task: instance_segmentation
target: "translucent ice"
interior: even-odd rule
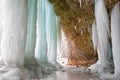
[[[54,11],[54,7],[49,3],[51,2],[46,1],[46,29],[47,43],[48,51],[47,52],[47,56],[48,62],[54,65],[56,64],[57,52],[57,28],[56,25],[57,27],[56,20],[57,22],[56,18],[57,20],[56,15]]]
[[[38,0],[37,5],[37,37],[36,41],[35,56],[36,58],[39,63],[42,64],[46,65],[48,63],[47,56],[47,49],[48,51],[46,36],[46,5],[45,7],[46,3],[46,0]]]
[[[26,62],[24,63],[29,64],[35,64],[35,60],[34,55],[35,57],[35,51],[36,37],[36,27],[37,13],[37,0],[28,0],[28,18],[27,33],[26,47],[25,50],[25,60]]]

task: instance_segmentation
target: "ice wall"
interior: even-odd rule
[[[36,38],[36,27],[37,13],[37,0],[28,0],[28,18],[27,33],[26,47],[25,50],[25,60],[26,62],[24,63],[29,64],[33,64],[31,65],[35,64],[35,56],[34,58],[35,54],[35,50]]]
[[[2,36],[1,47],[2,59],[3,59],[6,66],[13,67],[19,66],[19,67],[24,65],[24,61],[25,47],[26,39],[27,23],[27,19],[28,21],[27,14],[28,14],[27,7],[27,0],[2,0],[2,6],[1,4],[2,8],[1,7],[2,11],[2,15],[3,17],[2,22],[3,32]]]

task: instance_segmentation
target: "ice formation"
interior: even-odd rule
[[[107,67],[109,67],[109,62],[108,57],[109,59],[108,55],[110,55],[111,58],[111,50],[110,46],[111,48],[109,41],[110,34],[109,27],[109,21],[107,12],[106,8],[104,4],[104,0],[97,0],[95,4],[95,14],[96,22],[96,26],[98,37],[97,50],[98,56],[99,60],[98,58],[99,61],[95,64],[90,67],[91,70],[96,72],[100,72],[100,73],[105,71],[103,70]],[[98,67],[99,65],[99,69]]]
[[[35,52],[35,58],[37,59],[38,63],[40,63],[41,66],[49,69],[51,65],[51,69],[53,67],[55,70],[55,67],[60,67],[57,64],[56,57],[57,59],[57,26],[56,28],[57,24],[57,20],[56,16],[57,17],[54,11],[54,8],[53,7],[48,0],[38,0],[37,11],[38,11],[37,14],[37,38]]]
[[[47,74],[52,72],[57,69],[55,68],[58,67],[59,67],[56,60],[57,56],[57,29],[58,19],[54,11],[54,9],[52,5],[50,4],[48,0],[4,0],[0,0],[0,24],[0,31],[2,32],[3,30],[1,45],[2,51],[2,58],[4,62],[2,65],[0,60],[0,79],[2,80],[6,79],[7,80],[24,80],[22,79],[31,80],[25,78],[27,73],[27,77],[28,76],[33,75],[33,72],[32,74],[28,73],[24,67],[24,58],[27,66],[29,66],[29,68],[37,70],[36,73],[38,73],[37,75],[41,76],[42,74],[47,73]],[[38,65],[30,67],[28,64],[35,65],[33,64],[34,62],[35,64],[36,58],[40,65],[38,67]],[[37,22],[37,26],[36,28],[36,24]],[[53,66],[57,65],[56,66],[56,67]],[[37,31],[37,36],[36,34]],[[5,67],[4,65],[5,63]]]
[[[57,54],[57,28],[56,25],[57,27],[56,20],[57,22],[56,18],[57,20],[56,15],[54,11],[54,7],[50,4],[51,3],[47,1],[46,4],[46,29],[47,43],[48,49],[47,54],[48,62],[54,65],[56,64],[56,60],[57,56],[56,58]]]
[[[97,28],[96,30],[96,25],[97,24],[93,23],[92,28],[92,38],[94,49],[95,51],[97,48],[98,42],[97,38],[98,40]]]
[[[46,3],[45,5],[46,1],[47,0],[38,0],[37,4],[38,2],[37,7],[37,35],[36,44],[35,53],[35,57],[39,63],[44,64],[42,65],[46,65],[48,63],[47,56],[47,49],[48,51],[46,36],[46,5],[45,7]]]
[[[80,9],[82,5],[82,1],[83,0],[79,0],[79,1]],[[83,1],[85,1],[86,5],[88,5],[88,1],[90,0],[84,0]]]
[[[113,51],[113,57],[115,68],[115,74],[120,74],[120,62],[119,64],[120,58],[120,53],[119,55],[120,49],[120,44],[119,46],[120,42],[120,36],[119,38],[120,30],[120,8],[119,4],[116,4],[112,11],[111,18],[111,33],[112,41],[112,45],[113,49],[112,47]]]
[[[27,33],[26,34],[27,30],[27,25],[28,19],[27,15],[28,16],[27,0],[0,0],[0,28],[1,26],[0,31],[0,36],[2,31],[2,41],[0,38],[1,42],[1,55],[2,61],[0,61],[0,80],[22,80],[26,78],[24,77],[27,77],[24,73],[22,69],[22,68],[24,65],[25,46]],[[1,35],[0,37],[1,39]]]
[[[27,0],[2,0],[1,6],[3,7],[1,8],[2,14],[2,23],[3,31],[1,43],[1,50],[2,58],[6,66],[12,67],[16,67],[16,66],[20,67],[24,65],[24,61],[25,47],[26,40],[27,22],[28,18],[27,20]]]
[[[35,56],[34,58],[35,54],[35,50],[36,38],[36,27],[37,13],[37,0],[28,0],[28,18],[27,33],[26,47],[25,50],[25,63],[28,64],[33,64],[31,65],[35,64]]]
[[[119,3],[115,5],[112,11],[111,16],[111,30],[112,44],[113,59],[114,63],[114,74],[108,75],[109,74],[105,75],[103,76],[107,78],[107,79],[116,80],[120,80],[120,61],[119,63],[120,59],[120,53],[119,55],[120,51],[120,35],[119,37],[120,33],[120,3]]]
[[[79,0],[80,7],[81,9],[82,1],[82,0]]]
[[[57,28],[57,62],[59,62],[61,54],[61,26],[59,22],[60,22],[60,17],[58,15],[56,18],[57,22],[56,20]]]
[[[67,43],[66,37],[64,33],[61,29],[61,25],[59,23],[59,17],[55,14],[53,6],[50,4],[48,0],[0,0],[0,38],[1,52],[1,56],[4,62],[4,64],[2,64],[2,66],[5,65],[6,66],[1,68],[1,65],[1,61],[0,64],[0,80],[23,80],[27,76],[26,80],[31,80],[27,78],[29,78],[29,74],[27,72],[24,68],[20,68],[24,66],[24,58],[27,64],[31,64],[35,63],[36,59],[39,64],[38,68],[39,74],[52,72],[57,69],[55,68],[57,67],[53,67],[57,65],[56,59],[57,57],[57,61],[61,64],[67,64],[68,58],[64,57],[69,55],[63,52],[69,51],[66,46],[68,46],[68,41]],[[104,69],[109,67],[109,66],[112,62],[111,44],[109,42],[110,34],[109,27],[109,23],[107,11],[103,0],[95,0],[95,11],[96,23],[97,24],[93,23],[92,28],[92,38],[94,46],[94,49],[97,50],[98,54],[98,62],[90,67],[91,70],[95,72],[104,72]],[[120,70],[119,65],[120,67],[119,60],[120,54],[117,54],[120,52],[119,45],[119,38],[120,30],[119,32],[120,22],[120,9],[119,4],[116,4],[112,11],[111,20],[111,31],[112,41],[113,57],[115,69],[115,73],[112,75],[106,75],[105,74],[106,78],[112,79],[116,78],[117,79],[120,74]],[[83,0],[79,0],[80,6],[81,8],[82,1]],[[86,5],[88,1],[89,0],[86,0]]]

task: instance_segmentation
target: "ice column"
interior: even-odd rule
[[[120,77],[120,4],[116,4],[112,11],[111,18],[111,31],[112,43],[113,57],[114,65],[115,69],[113,77],[113,79],[118,77],[119,79],[118,80],[120,79],[119,75]]]
[[[47,54],[48,62],[55,65],[56,63],[57,49],[57,38],[56,25],[57,27],[56,22],[56,17],[53,6],[47,1],[46,2],[46,32],[47,36],[46,34],[47,38],[47,43],[48,49]]]
[[[3,18],[2,21],[3,31],[1,44],[1,48],[2,58],[4,61],[5,65],[10,67],[14,67],[18,66],[19,67],[24,65],[24,58],[25,50],[26,38],[27,24],[28,20],[27,13],[27,0],[2,0],[2,11],[3,15],[2,13]]]
[[[56,27],[57,25],[56,20],[57,22],[55,11],[54,13],[54,9],[53,7],[48,0],[38,0],[38,11],[37,15],[38,13],[37,18],[37,40],[36,45],[35,56],[38,62],[41,63],[40,65],[44,64],[43,65],[51,64],[54,65],[56,64],[57,48],[57,31]]]
[[[27,33],[26,50],[25,48],[25,58],[26,64],[31,64],[35,63],[35,57],[34,59],[35,54],[35,50],[36,38],[36,27],[37,13],[37,0],[28,0],[28,11],[29,9],[28,13],[29,11],[28,15],[29,13],[28,18]]]
[[[56,24],[57,22],[57,27],[56,25],[57,29],[57,62],[60,62],[61,54],[61,31],[60,18],[59,16],[56,17],[57,21]]]
[[[47,49],[48,51],[46,36],[46,5],[45,7],[46,3],[45,5],[46,1],[47,0],[38,0],[37,9],[37,38],[36,43],[35,56],[37,60],[40,64],[42,64],[46,65],[48,63],[47,58]]]
[[[108,68],[109,60],[110,57],[111,59],[111,47],[109,41],[110,34],[109,27],[109,21],[107,12],[106,8],[104,4],[104,0],[94,0],[96,1],[95,6],[95,11],[96,25],[97,32],[98,36],[97,51],[99,57],[98,57],[100,61],[97,63],[91,66],[91,69],[96,72],[103,72],[105,68]],[[99,69],[98,67],[99,65]]]

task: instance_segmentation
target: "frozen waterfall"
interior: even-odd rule
[[[47,0],[0,0],[0,36],[2,33],[1,48],[1,56],[5,64],[6,65],[0,63],[0,79],[3,80],[3,79],[10,80],[8,79],[15,80],[24,80],[25,77],[27,77],[36,76],[43,77],[56,70],[56,68],[59,68],[59,66],[56,59],[57,59],[57,34],[58,22],[58,18],[55,13],[52,4]],[[35,64],[39,63],[39,65],[37,65]],[[24,64],[25,62],[25,66],[24,68]],[[29,80],[31,79],[26,79]],[[1,39],[1,35],[0,37]],[[2,68],[1,66],[2,64]]]
[[[2,14],[1,12],[2,18],[2,22],[1,22],[3,30],[1,44],[1,50],[2,58],[6,66],[11,67],[16,67],[16,66],[20,67],[24,65],[24,61],[25,49],[26,37],[27,33],[26,35],[27,27],[27,20],[28,20],[27,16],[28,12],[27,7],[27,0],[1,0],[2,3],[1,4],[2,9],[1,7]]]

